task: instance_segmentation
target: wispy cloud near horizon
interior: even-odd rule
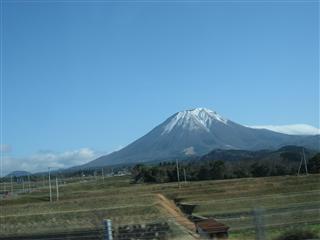
[[[26,157],[12,157],[8,155],[3,156],[3,174],[5,175],[13,171],[21,170],[30,172],[32,173],[44,171],[47,171],[48,167],[59,169],[63,169],[68,168],[74,166],[81,165],[93,160],[98,157],[107,153],[105,153],[96,151],[89,148],[80,148],[80,149],[61,152],[47,151],[39,151],[36,153]]]
[[[291,125],[267,125],[251,126],[247,126],[249,127],[259,129],[266,129],[277,132],[292,135],[316,135],[320,134],[320,129],[306,124],[293,124]]]

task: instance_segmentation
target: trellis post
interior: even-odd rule
[[[104,228],[104,240],[113,240],[112,229],[112,221],[109,219],[105,219],[103,220]]]

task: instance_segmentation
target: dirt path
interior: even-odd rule
[[[187,218],[180,209],[176,206],[174,202],[170,200],[160,193],[156,194],[156,195],[159,200],[160,205],[165,209],[165,210],[175,221],[177,223],[181,226],[185,228],[188,233],[194,238],[192,239],[199,239],[198,235],[196,233],[196,229],[194,223]]]

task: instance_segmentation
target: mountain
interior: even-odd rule
[[[31,173],[26,171],[14,171],[5,176],[8,177],[12,177],[10,176],[15,177],[21,177],[31,175]]]
[[[145,162],[167,160],[171,160],[177,158],[186,158],[192,156],[200,156],[216,149],[258,150],[263,149],[277,149],[286,145],[295,145],[307,147],[313,149],[320,149],[320,135],[310,136],[297,136],[284,134],[275,132],[265,129],[257,129],[244,126],[236,123],[223,117],[216,112],[205,108],[197,108],[195,109],[182,111],[173,115],[142,137],[120,150],[92,161],[82,166],[84,168],[127,163]]]
[[[284,146],[279,149],[275,150],[260,150],[256,151],[242,150],[229,150],[217,149],[210,152],[202,156],[199,160],[206,161],[213,161],[217,160],[230,161],[253,160],[257,160],[261,161],[266,160],[270,160],[277,161],[286,160],[299,162],[301,160],[302,152],[303,150],[307,160],[317,154],[317,151],[312,150],[296,146]]]

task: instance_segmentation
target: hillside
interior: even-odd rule
[[[207,154],[203,155],[199,160],[208,160],[213,161],[217,160],[230,161],[255,160],[260,161],[266,160],[279,161],[287,159],[291,161],[300,161],[301,159],[302,150],[303,150],[307,159],[312,157],[318,152],[311,149],[308,149],[297,146],[289,145],[276,150],[260,150],[256,151],[242,150],[229,150],[217,149],[212,151]]]
[[[27,176],[31,174],[30,172],[24,171],[14,171],[10,173],[5,177],[12,177],[10,176],[14,177],[18,177]]]

